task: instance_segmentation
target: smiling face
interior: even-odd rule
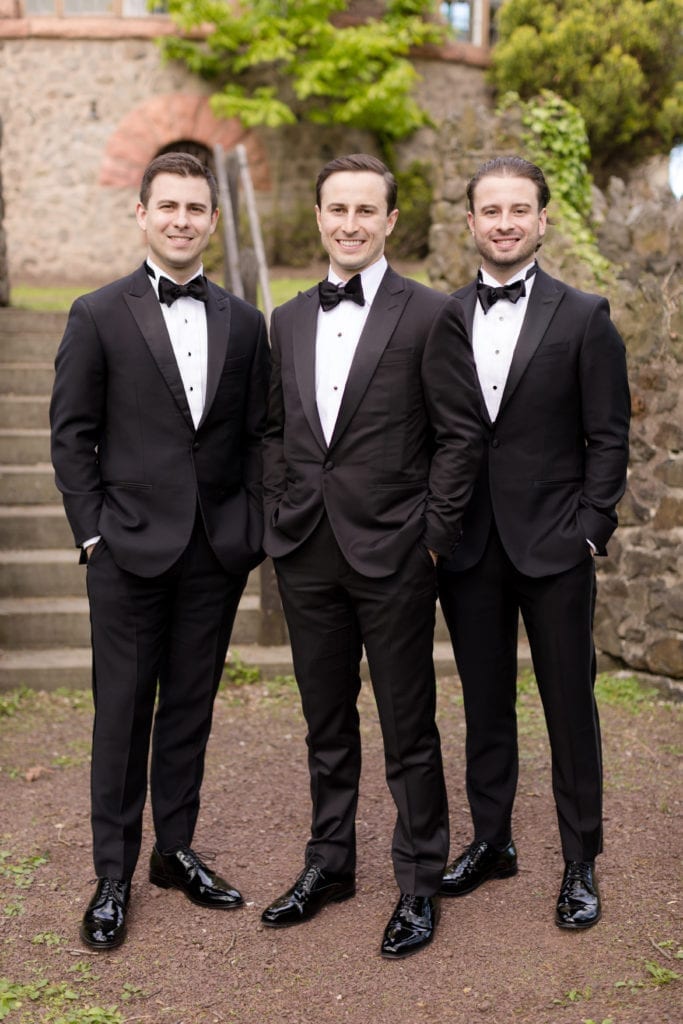
[[[398,216],[398,210],[387,211],[387,187],[381,175],[372,171],[340,171],[330,175],[323,183],[320,196],[320,206],[316,206],[316,216],[323,246],[329,255],[331,268],[344,281],[378,261],[383,254],[386,237],[392,232]]]
[[[184,283],[192,277],[200,267],[202,255],[216,226],[219,210],[212,210],[209,185],[203,177],[186,176],[170,173],[160,173],[153,179],[147,204],[138,203],[136,210],[136,220],[146,236],[150,256],[159,267],[180,283]]]
[[[473,197],[473,208],[467,215],[468,223],[478,250],[482,258],[482,267],[502,285],[530,262],[546,230],[546,209],[540,209],[537,185],[527,177],[487,175],[477,183]]]

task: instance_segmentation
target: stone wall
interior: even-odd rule
[[[607,291],[613,317],[627,345],[632,401],[631,456],[627,492],[619,507],[620,527],[610,543],[608,559],[598,559],[599,593],[595,634],[602,665],[618,665],[667,679],[683,680],[683,248],[683,203],[676,201],[668,185],[668,160],[658,157],[637,168],[625,179],[612,177],[605,191],[594,190],[593,218],[600,249],[615,265],[616,279]],[[450,291],[474,277],[479,262],[466,222],[465,184],[478,164],[494,155],[523,151],[509,117],[503,125],[486,109],[472,106],[460,116],[445,121],[438,136],[437,175],[431,242],[430,275],[435,286]],[[547,271],[586,291],[606,293],[586,265],[576,260],[569,237],[562,237],[553,225],[551,200],[548,229],[539,258]]]
[[[7,306],[9,303],[9,271],[7,257],[6,236],[4,226],[4,205],[2,181],[2,173],[0,169],[0,306]],[[0,119],[0,155],[2,151],[2,119]]]
[[[236,141],[244,142],[260,171],[254,185],[263,221],[267,251],[286,217],[300,206],[310,221],[315,242],[313,182],[322,163],[339,153],[373,148],[373,139],[361,133],[303,125],[275,131],[263,128],[247,134],[230,122],[213,119],[208,103],[211,87],[176,64],[163,64],[152,32],[170,29],[167,18],[155,26],[118,19],[33,19],[29,24],[0,14],[0,114],[5,126],[1,165],[5,186],[5,220],[9,265],[13,283],[75,283],[85,289],[126,273],[141,258],[141,239],[133,217],[141,169],[165,144],[191,140],[211,148],[217,140],[227,148]],[[416,63],[422,78],[417,93],[435,116],[458,110],[463,102],[483,102],[486,92],[482,67],[424,58]],[[423,130],[396,152],[399,167],[416,158],[429,159],[434,131]],[[112,33],[126,31],[129,36],[117,39]]]

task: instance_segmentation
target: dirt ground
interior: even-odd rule
[[[681,705],[642,692],[633,682],[606,676],[599,686],[605,754],[605,852],[598,864],[604,905],[602,921],[588,933],[564,933],[553,924],[553,910],[563,866],[549,784],[549,758],[544,726],[533,683],[527,682],[520,696],[521,771],[514,828],[521,868],[516,878],[492,882],[463,898],[442,901],[442,920],[432,946],[410,960],[391,962],[379,958],[381,935],[397,897],[388,854],[394,811],[384,783],[381,743],[369,687],[363,688],[364,767],[358,821],[358,892],[355,899],[329,907],[307,924],[278,932],[261,927],[260,912],[299,873],[309,817],[303,722],[292,681],[227,688],[218,697],[195,848],[216,854],[215,865],[246,894],[247,907],[227,914],[193,907],[179,892],[156,889],[147,880],[147,860],[153,839],[147,819],[141,860],[133,884],[128,940],[109,954],[89,952],[78,943],[78,922],[92,891],[88,791],[90,700],[86,693],[0,695],[0,1019],[13,1024],[223,1024],[580,1024],[677,1024],[683,1019],[680,827]],[[464,723],[456,677],[439,680],[439,719],[448,778],[454,854],[471,838],[463,784]]]

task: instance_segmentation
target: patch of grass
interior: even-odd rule
[[[13,717],[18,711],[22,711],[35,702],[35,692],[25,687],[22,687],[18,689],[8,691],[0,695],[0,719],[5,718]]]
[[[16,887],[24,889],[29,888],[33,881],[36,869],[48,863],[48,857],[39,855],[21,857],[14,863],[10,862],[11,852],[7,850],[0,850],[0,876],[14,881]]]
[[[624,676],[620,674],[602,674],[597,677],[595,691],[598,702],[622,708],[635,714],[646,704],[652,703],[659,696],[656,690],[648,686],[632,676]]]
[[[41,286],[18,285],[11,288],[10,295],[11,306],[21,309],[36,311],[68,312],[74,300],[92,289],[88,286],[45,287]],[[299,277],[294,275],[290,277],[278,277],[270,281],[271,300],[274,307],[280,305],[296,295],[300,291],[308,289],[318,280],[309,276]],[[263,308],[262,300],[259,300],[259,306]]]

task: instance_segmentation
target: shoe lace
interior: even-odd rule
[[[106,877],[96,878],[92,880],[100,885],[99,895],[100,899],[105,900],[114,899],[118,901],[124,900],[127,882],[115,879],[105,876]]]
[[[400,902],[401,910],[410,913],[414,912],[418,905],[419,897],[413,894],[404,893],[401,895]]]
[[[196,851],[188,846],[181,846],[174,852],[185,866],[196,870],[211,871],[206,862],[214,861],[216,856],[215,851],[202,852]]]
[[[592,865],[588,862],[567,862],[566,871],[562,892],[568,897],[581,896],[587,888],[591,892],[593,888]]]
[[[297,879],[296,888],[302,892],[308,894],[312,889],[322,874],[321,868],[312,865],[305,868]]]

